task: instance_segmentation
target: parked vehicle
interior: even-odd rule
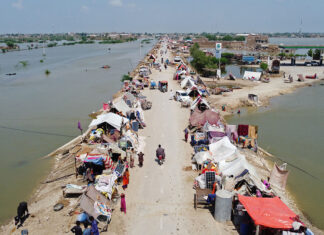
[[[165,81],[159,81],[158,87],[161,92],[167,92],[168,90],[168,82],[164,80]]]
[[[182,90],[179,90],[175,92],[175,100],[181,102],[185,101],[190,100],[190,98],[188,94],[186,94],[188,93]]]

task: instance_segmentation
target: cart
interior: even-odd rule
[[[205,198],[207,195],[212,193],[212,189],[208,189],[208,188],[206,189],[196,188],[196,193],[194,195],[194,209],[197,209],[197,205],[200,204],[205,205],[209,205],[209,204]]]
[[[168,81],[164,81],[166,80],[162,81],[159,81],[159,82],[158,86],[160,91],[163,92],[167,92],[168,90]]]

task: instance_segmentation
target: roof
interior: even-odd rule
[[[265,198],[249,197],[241,195],[238,195],[239,201],[241,202],[256,225],[259,225],[271,228],[282,229],[291,229],[294,220],[290,218],[296,218],[296,214],[287,207],[278,197],[270,198]]]
[[[97,118],[93,120],[92,121],[89,125],[89,127],[93,127],[106,122],[107,123],[117,129],[120,129],[122,121],[124,123],[130,122],[129,121],[128,119],[114,113],[110,113],[112,112],[108,113],[97,116]]]

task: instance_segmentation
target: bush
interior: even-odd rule
[[[133,78],[126,74],[122,76],[121,82],[128,81],[132,81]]]
[[[50,73],[50,70],[46,69],[45,71],[45,75],[48,75],[46,76],[50,75],[51,71]]]
[[[266,71],[268,67],[268,64],[263,62],[261,62],[260,67],[263,71]]]

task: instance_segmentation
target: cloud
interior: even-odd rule
[[[88,6],[84,5],[81,6],[81,11],[84,12],[88,12],[89,8]]]
[[[123,4],[122,0],[109,0],[109,4],[116,7],[122,7],[123,5]]]
[[[12,8],[13,7],[20,10],[23,9],[23,0],[17,0],[17,2],[13,2],[12,4]]]

